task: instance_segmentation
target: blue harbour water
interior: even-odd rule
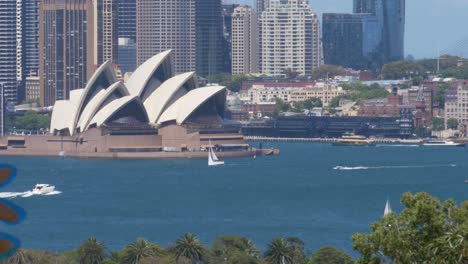
[[[9,198],[27,210],[28,218],[18,226],[3,228],[22,240],[24,247],[60,251],[73,249],[90,236],[95,236],[110,249],[119,249],[139,236],[165,247],[175,241],[177,237],[186,232],[196,233],[205,244],[209,245],[218,235],[237,234],[249,237],[262,249],[272,238],[282,236],[298,236],[306,242],[307,249],[315,250],[325,245],[332,245],[352,253],[351,235],[356,232],[366,232],[370,223],[381,218],[387,197],[396,211],[403,209],[399,201],[402,193],[425,191],[441,199],[454,198],[458,202],[468,199],[468,148],[384,147],[335,147],[325,144],[281,143],[264,143],[263,147],[279,147],[282,155],[276,157],[240,158],[227,159],[224,167],[208,167],[206,159],[164,160],[127,160],[48,158],[1,158],[1,163],[10,163],[19,167],[17,180],[0,192],[25,192],[38,183],[52,184],[63,193],[55,195]],[[333,170],[335,166],[354,167],[367,167],[354,170]]]

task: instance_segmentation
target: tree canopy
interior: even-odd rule
[[[378,222],[372,223],[369,234],[360,233],[353,235],[353,247],[362,255],[357,263],[383,263],[381,261],[399,263],[435,263],[460,264],[468,262],[468,201],[464,202],[459,208],[453,200],[448,200],[442,203],[437,199],[426,193],[418,193],[414,195],[406,192],[401,198],[401,202],[405,207],[399,215],[392,213],[384,217]]]
[[[314,69],[311,76],[313,80],[318,80],[322,79],[323,80],[329,78],[333,78],[338,75],[342,75],[345,73],[345,69],[341,66],[331,65],[322,65],[315,69]]]
[[[373,84],[368,86],[360,82],[353,82],[355,83],[343,84],[342,88],[348,91],[348,94],[341,97],[342,98],[347,99],[358,102],[364,100],[380,98],[386,98],[390,93],[378,84]]]

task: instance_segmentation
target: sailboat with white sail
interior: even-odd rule
[[[208,165],[211,166],[215,166],[224,165],[225,163],[224,161],[220,160],[219,159],[216,155],[213,149],[210,141],[209,149],[208,154]]]
[[[386,216],[392,213],[393,212],[391,208],[391,206],[389,201],[387,198],[387,200],[384,211],[384,216]]]

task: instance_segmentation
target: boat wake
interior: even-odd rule
[[[420,147],[420,145],[412,144],[378,144],[377,147]]]
[[[341,166],[337,166],[332,169],[336,170],[341,170],[345,171],[352,170],[368,170],[389,169],[402,169],[421,168],[442,167],[457,167],[457,165],[455,164],[436,164],[432,165],[418,165],[398,166],[379,166],[369,167],[361,166],[351,167]]]
[[[63,192],[58,191],[54,191],[42,194],[34,193],[32,191],[29,191],[25,192],[4,192],[0,193],[0,198],[4,198],[11,199],[19,197],[26,198],[34,196],[47,196],[58,195],[62,193]]]

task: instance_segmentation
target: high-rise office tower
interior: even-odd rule
[[[91,1],[87,0],[41,0],[40,11],[40,67],[39,75],[41,79],[41,104],[45,106],[49,106],[54,104],[56,100],[61,100],[69,98],[69,91],[84,88],[88,78],[94,70],[93,59],[93,49],[94,45],[93,34],[89,34],[93,31],[93,6]]]
[[[347,14],[325,13],[322,20],[322,36],[325,64],[338,65],[355,69],[365,69],[367,65],[363,51],[363,16],[367,15],[355,14]]]
[[[269,0],[256,0],[256,11],[259,16],[261,15],[261,13],[269,7]]]
[[[17,104],[17,36],[17,0],[0,1],[0,77],[0,88],[3,87],[4,109],[0,108],[1,114],[8,104]]]
[[[93,63],[96,67],[107,61],[117,63],[118,53],[118,9],[117,0],[93,0],[93,19],[94,25],[92,26],[93,42],[94,47],[93,48],[94,53],[93,56]]]
[[[173,49],[175,71],[179,73],[185,72],[194,71],[196,66],[195,61],[196,44],[195,29],[195,0],[162,0],[158,1],[150,0],[138,0],[137,5],[137,65],[140,65],[147,60],[157,54],[168,49]]]
[[[258,72],[258,28],[257,23],[258,19],[254,10],[247,6],[240,6],[235,8],[232,17],[232,74],[245,74]]]
[[[202,1],[188,0],[139,0],[137,3],[137,64],[139,65],[156,54],[165,50],[170,49],[174,50],[174,65],[176,72],[196,71],[198,75],[205,76],[225,71],[225,65],[227,44],[223,36],[223,26],[220,0],[206,0]]]
[[[373,27],[372,31],[375,32],[377,26],[380,33],[380,43],[375,47],[375,51],[373,55],[374,59],[381,60],[381,64],[396,60],[400,60],[404,58],[404,45],[405,23],[405,0],[354,0],[354,13],[363,13],[370,14],[374,17],[370,21],[366,21],[364,25],[365,26],[369,23],[368,27]],[[373,43],[367,44],[369,47]]]
[[[223,26],[222,15],[221,0],[197,0],[195,6],[196,10],[195,12],[196,62],[196,71],[198,75],[203,76],[225,72],[230,72],[226,67],[225,62],[229,60],[228,45],[223,36]]]
[[[136,26],[137,20],[136,16],[137,12],[137,0],[118,0],[118,38],[127,38],[132,39],[135,43],[136,39],[136,32],[137,34]]]
[[[23,76],[37,76],[39,71],[39,10],[40,0],[22,0],[23,3],[22,8],[22,31],[23,35],[22,39],[23,41],[22,45],[23,55]]]
[[[137,0],[118,0],[118,44],[118,63],[122,72],[132,72],[136,69],[137,61],[136,52],[137,26]]]
[[[292,70],[297,72],[301,75],[310,75],[314,69],[320,66],[322,62],[321,50],[320,29],[319,19],[306,0],[270,0],[268,9],[263,12],[261,18],[261,69],[262,73],[275,76],[282,75],[285,70]]]
[[[231,72],[232,46],[232,16],[235,8],[239,6],[239,4],[223,4],[222,6],[223,28],[223,35],[226,43],[227,49],[225,53],[229,55],[227,60],[226,61],[225,65],[226,65],[227,72]]]

